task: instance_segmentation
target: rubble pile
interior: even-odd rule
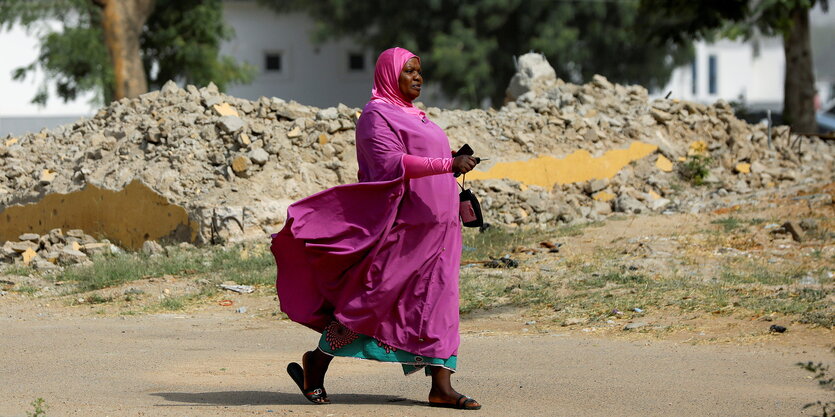
[[[50,271],[59,269],[63,266],[82,264],[89,262],[89,256],[121,252],[122,250],[105,239],[100,241],[78,229],[69,230],[64,234],[61,229],[53,229],[46,234],[26,233],[19,236],[17,241],[6,241],[0,248],[0,263],[19,263],[40,270]]]
[[[600,75],[582,86],[562,82],[541,55],[529,54],[519,58],[519,70],[508,89],[508,103],[499,109],[463,111],[426,108],[429,117],[447,131],[453,150],[468,142],[479,156],[491,158],[477,168],[486,171],[501,161],[525,161],[541,154],[560,158],[581,149],[596,157],[638,141],[658,148],[653,154],[624,166],[615,176],[543,187],[503,178],[466,181],[481,197],[488,222],[505,225],[548,224],[594,220],[615,212],[640,213],[671,211],[697,212],[711,208],[718,197],[744,197],[754,190],[833,181],[833,146],[821,140],[793,136],[785,126],[772,129],[770,147],[766,124],[750,125],[734,117],[731,106],[721,101],[712,106],[667,99],[650,100],[646,88],[613,84]],[[278,98],[261,98],[253,102],[220,93],[214,85],[199,89],[189,85],[183,90],[171,81],[159,91],[111,103],[93,117],[54,129],[0,141],[0,211],[15,205],[35,204],[49,194],[76,192],[89,184],[118,191],[136,179],[172,203],[184,208],[196,226],[195,243],[263,236],[282,227],[289,203],[334,185],[356,181],[354,129],[361,110],[343,105],[321,109]]]

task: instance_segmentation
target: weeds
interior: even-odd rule
[[[46,411],[48,408],[43,398],[38,398],[29,404],[33,407],[33,412],[26,412],[27,417],[42,417],[46,415]]]
[[[183,309],[185,306],[186,296],[181,296],[177,297],[168,297],[164,299],[160,303],[160,307],[166,310],[174,311]]]
[[[109,302],[113,300],[113,297],[106,297],[96,293],[86,297],[85,301],[90,304],[100,304]]]
[[[737,218],[731,216],[726,218],[711,221],[711,224],[717,224],[722,226],[725,232],[731,232],[741,227],[742,227],[743,221]]]
[[[13,289],[13,291],[29,295],[32,295],[39,291],[39,288],[33,286],[25,285],[20,285]]]
[[[99,256],[92,265],[73,268],[68,268],[56,276],[55,280],[72,281],[78,282],[78,291],[86,291],[104,288],[135,280],[166,275],[182,275],[211,274],[220,276],[225,280],[233,280],[240,284],[253,285],[271,285],[275,278],[275,266],[273,258],[269,251],[264,248],[250,250],[242,247],[235,247],[230,249],[190,250],[170,250],[168,256],[148,256],[136,253]]]
[[[710,175],[709,168],[713,161],[710,157],[699,155],[691,155],[684,164],[681,165],[680,172],[683,178],[689,181],[694,185],[698,186],[705,185],[705,179]]]
[[[826,366],[821,363],[816,364],[810,361],[806,363],[797,363],[795,364],[805,370],[806,370],[815,374],[813,378],[818,381],[820,387],[829,392],[835,392],[835,379],[829,372],[829,366]],[[822,413],[820,417],[828,417],[835,416],[835,401],[816,401],[816,402],[804,404],[803,410],[816,406],[819,407]]]

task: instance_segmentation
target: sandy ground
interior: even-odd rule
[[[290,322],[219,311],[203,311],[192,314],[160,314],[120,317],[87,317],[28,312],[6,305],[0,319],[2,360],[0,364],[0,416],[22,416],[33,408],[28,404],[40,396],[48,403],[47,416],[232,416],[255,415],[386,416],[438,416],[464,412],[426,407],[429,380],[424,375],[403,376],[398,366],[348,359],[335,360],[326,385],[334,403],[325,407],[307,404],[283,368],[316,342],[316,334]],[[646,335],[632,339],[595,337],[556,331],[525,332],[525,324],[502,315],[483,315],[463,322],[459,372],[454,377],[458,389],[482,401],[484,416],[782,416],[813,415],[813,409],[802,410],[803,405],[832,395],[820,389],[807,372],[794,365],[799,361],[832,359],[832,351],[821,342],[814,346],[794,345],[791,333],[773,336],[774,341],[738,344],[697,344],[658,340]]]

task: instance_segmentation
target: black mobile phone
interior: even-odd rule
[[[454,155],[456,157],[460,155],[470,155],[470,156],[474,155],[474,151],[468,144],[464,144]],[[454,177],[458,177],[462,174],[458,173],[454,173]]]
[[[465,155],[474,155],[474,151],[473,150],[468,144],[464,144],[454,155],[454,156]]]

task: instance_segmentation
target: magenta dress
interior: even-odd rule
[[[371,337],[392,348],[432,358],[449,358],[456,355],[459,344],[459,298],[458,279],[461,251],[461,228],[458,212],[458,189],[452,173],[405,179],[401,161],[404,154],[437,158],[449,158],[450,146],[445,133],[434,123],[407,113],[394,105],[370,101],[357,122],[356,138],[359,183],[334,187],[299,201],[290,206],[285,227],[274,236],[271,248],[278,266],[276,287],[282,310],[292,320],[322,332],[335,320],[352,332]]]

